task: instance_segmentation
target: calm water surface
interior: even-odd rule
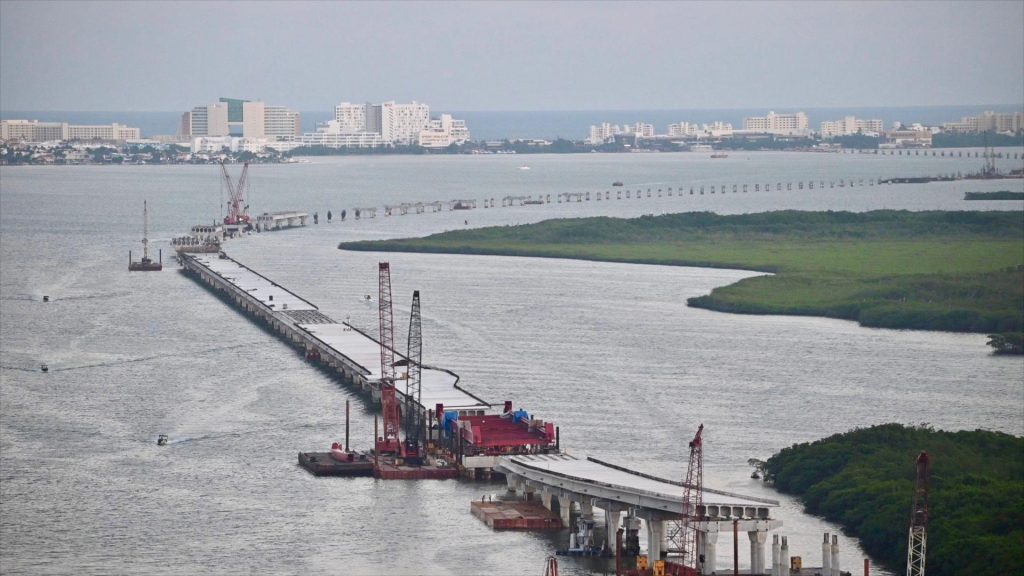
[[[221,199],[217,168],[208,166],[140,167],[5,167],[0,170],[0,543],[0,572],[5,574],[214,573],[495,574],[541,573],[544,559],[566,536],[493,532],[469,515],[469,501],[485,493],[503,493],[503,485],[453,482],[381,482],[370,479],[315,479],[295,465],[296,451],[322,448],[342,435],[345,399],[353,400],[353,444],[369,444],[374,411],[363,399],[169,266],[160,274],[126,274],[127,249],[138,250],[141,200],[151,201],[151,237],[168,253],[167,239],[196,222],[213,220]],[[620,216],[698,210],[735,213],[783,209],[1022,209],[1022,202],[964,202],[964,191],[1022,189],[1019,180],[668,197],[493,209],[347,221],[243,238],[227,244],[228,253],[317,304],[326,313],[376,332],[376,314],[359,297],[376,291],[376,262],[391,261],[400,333],[404,335],[412,289],[423,293],[424,360],[455,370],[474,393],[494,402],[508,399],[561,426],[563,447],[674,478],[685,474],[685,446],[699,422],[706,424],[706,483],[713,487],[777,499],[793,553],[817,565],[821,533],[836,527],[801,513],[799,504],[748,478],[747,458],[765,458],[785,446],[880,422],[927,423],[945,429],[991,429],[1024,435],[1024,360],[990,356],[983,336],[876,329],[828,319],[729,315],[685,307],[685,299],[754,274],[750,272],[515,258],[341,252],[334,247],[342,240],[424,235],[447,229],[599,214]],[[717,160],[687,154],[319,159],[310,164],[253,167],[251,204],[257,212],[290,209],[318,211],[428,200],[604,190],[616,179],[634,188],[765,182],[920,175],[977,169],[978,159],[753,153]],[[564,574],[608,573],[605,562],[563,559]],[[863,558],[855,540],[841,537],[845,567],[855,569]],[[731,542],[720,544],[720,563],[731,563]],[[173,443],[158,450],[154,439],[165,432]],[[743,538],[740,564],[749,563]]]

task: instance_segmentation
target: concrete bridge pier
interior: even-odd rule
[[[651,515],[646,519],[648,540],[648,556],[652,564],[661,559],[662,548],[665,537],[664,522],[656,515]]]
[[[713,530],[703,531],[697,531],[698,547],[698,554],[704,556],[704,562],[702,566],[702,574],[707,575],[715,573],[717,561],[717,542],[719,534],[717,527]]]
[[[748,537],[750,541],[751,565],[751,574],[763,574],[765,565],[765,543],[767,540],[767,531],[758,530],[748,532]]]
[[[571,529],[571,519],[572,501],[570,497],[565,495],[558,495],[557,500],[559,507],[559,513],[564,526]]]
[[[621,519],[621,514],[625,509],[623,505],[610,502],[601,502],[597,505],[605,510],[605,534],[606,538],[605,547],[608,552],[614,555],[616,550],[615,534],[619,527]]]

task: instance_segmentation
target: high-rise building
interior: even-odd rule
[[[228,111],[228,103],[219,102],[203,106],[194,107],[191,113],[191,125],[189,133],[191,137],[206,136],[229,136]]]
[[[264,113],[264,132],[267,139],[278,141],[291,140],[301,136],[301,114],[285,107],[279,106],[265,106]]]
[[[395,145],[411,145],[418,144],[419,134],[428,127],[430,121],[429,106],[425,104],[414,102],[410,104],[397,104],[393,101],[380,104],[380,127],[379,132],[384,140]]]
[[[241,119],[235,123],[230,122],[231,115],[229,110],[229,123],[233,126],[239,126],[240,129],[231,129],[232,135],[239,135],[246,138],[255,138],[257,139],[266,137],[265,123],[266,105],[262,102],[243,101],[241,105],[242,111]]]
[[[467,141],[471,137],[464,120],[457,120],[445,113],[438,119],[430,119],[429,105],[420,103],[401,104],[391,101],[378,104],[354,104],[344,100],[334,107],[334,119],[319,127],[315,133],[306,133],[301,137],[304,143],[329,147],[343,147],[406,146],[417,145],[436,148]]]
[[[364,104],[354,104],[347,102],[342,102],[335,106],[335,113],[334,120],[338,122],[338,127],[339,133],[355,133],[365,131],[375,131],[367,129],[367,109],[372,105]]]
[[[301,118],[300,114],[281,106],[270,106],[261,101],[254,101],[221,97],[218,102],[203,106],[196,107],[182,118],[182,134],[191,137],[211,137],[224,136],[243,137],[252,139],[291,140],[301,135]]]
[[[751,132],[769,133],[779,135],[806,135],[810,132],[807,116],[802,112],[791,114],[777,114],[771,110],[766,117],[748,117],[744,119],[744,130]]]

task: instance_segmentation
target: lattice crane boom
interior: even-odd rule
[[[244,206],[244,195],[246,188],[247,175],[249,164],[245,162],[237,187],[233,184],[224,162],[222,160],[221,165],[223,178],[229,195],[228,210],[228,215],[224,218],[224,223],[231,225],[246,223],[250,221],[247,211],[248,206]]]
[[[411,450],[419,451],[419,435],[421,423],[418,418],[418,407],[421,403],[422,359],[422,338],[420,292],[415,290],[413,296],[407,344],[407,353],[408,365],[406,385],[406,397],[410,407],[405,421],[406,425],[405,434],[407,447]]]
[[[703,457],[702,442],[703,424],[700,424],[695,436],[689,443],[689,460],[684,484],[683,507],[683,513],[680,519],[674,522],[669,532],[669,539],[675,551],[681,555],[681,560],[686,574],[697,574],[700,570],[697,543],[697,524],[703,517]]]
[[[381,366],[381,376],[380,383],[383,420],[383,436],[377,439],[377,452],[395,453],[399,451],[399,434],[400,420],[397,396],[395,388],[394,347],[394,327],[389,262],[380,262],[379,267],[379,311]]]
[[[923,451],[917,456],[915,474],[915,483],[908,542],[907,576],[925,576],[925,569],[927,534],[927,528],[929,509],[928,505],[930,462],[928,454]]]

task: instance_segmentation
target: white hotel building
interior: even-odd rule
[[[821,137],[826,139],[835,137],[855,134],[859,133],[871,136],[877,136],[884,132],[884,128],[883,121],[879,119],[873,119],[869,120],[857,119],[853,116],[847,116],[840,120],[822,122],[820,126]]]
[[[429,148],[441,148],[469,140],[470,134],[464,120],[457,120],[445,113],[438,119],[431,120],[429,106],[423,103],[400,104],[390,101],[379,104],[357,104],[342,102],[336,106],[333,120],[318,128],[317,132],[304,134],[301,138],[304,145],[336,148],[349,147],[366,148],[382,146],[406,146],[417,145]]]
[[[108,125],[75,125],[64,122],[40,122],[36,120],[1,120],[0,125],[0,140],[23,140],[27,142],[66,141],[109,141],[114,142],[141,139],[141,133],[139,128],[126,126],[115,123]]]
[[[749,117],[744,119],[744,131],[750,132],[792,136],[805,136],[809,134],[809,125],[807,115],[800,111],[794,114],[777,114],[771,110],[766,117]]]

